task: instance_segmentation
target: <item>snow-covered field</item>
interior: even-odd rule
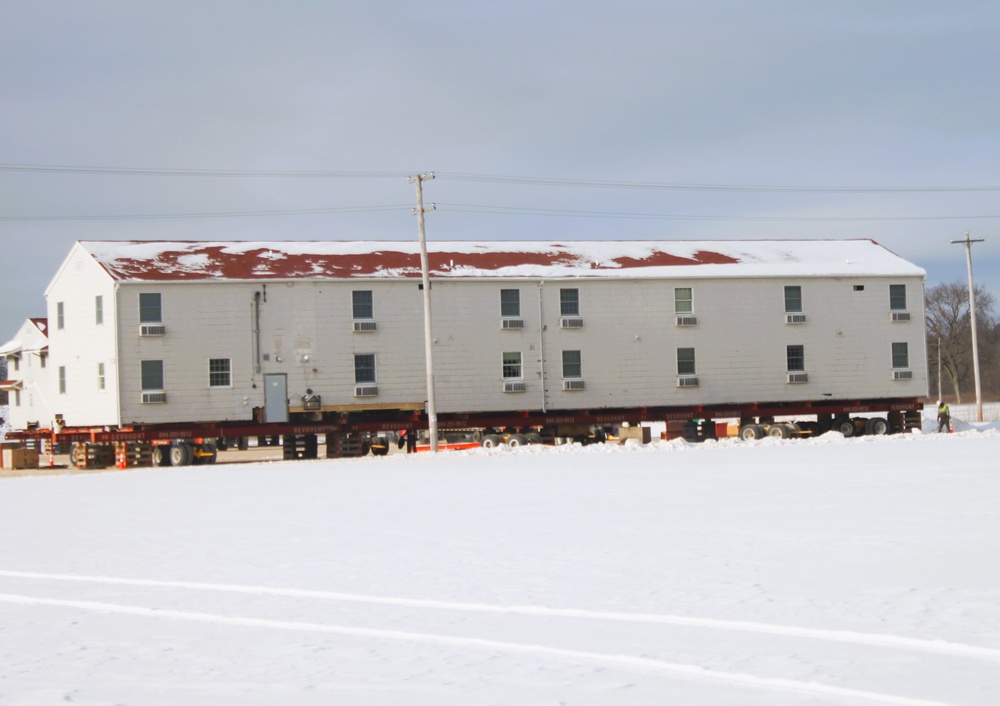
[[[843,706],[861,704],[996,706],[1000,694],[1000,431],[986,426],[952,434],[848,439],[832,434],[812,440],[574,447],[464,452],[366,459],[156,469],[0,480],[0,704],[21,706],[62,704],[160,706],[272,705],[433,706],[524,705]]]

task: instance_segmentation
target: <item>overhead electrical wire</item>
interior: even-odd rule
[[[100,220],[155,220],[178,219],[217,218],[276,216],[343,213],[378,212],[397,211],[402,210],[409,211],[414,208],[409,205],[354,207],[286,210],[231,212],[216,212],[173,214],[98,215],[56,216],[0,216],[0,221],[77,221]]]
[[[865,186],[773,185],[646,182],[535,177],[454,172],[433,172],[436,178],[444,180],[519,185],[613,189],[744,192],[805,193],[865,193],[1000,192],[1000,185],[918,186]],[[13,172],[137,176],[265,178],[320,178],[351,179],[408,178],[417,172],[391,171],[262,170],[188,169],[16,164],[0,164],[0,171]]]

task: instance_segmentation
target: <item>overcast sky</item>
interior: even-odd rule
[[[973,247],[976,280],[1000,297],[1000,4],[996,0],[758,1],[747,0],[489,1],[174,0],[170,2],[80,0],[5,0],[0,7],[0,342],[11,338],[24,318],[46,314],[43,292],[76,239],[415,239],[414,192],[405,175],[436,171],[424,194],[439,209],[426,217],[429,240],[603,239],[872,238],[928,270],[928,284],[966,279],[965,248],[949,243],[968,232],[987,241]],[[818,190],[681,189],[685,186],[826,187]],[[26,171],[10,165],[96,169]],[[110,174],[105,168],[145,169],[153,174]],[[515,180],[481,180],[457,175],[515,176]],[[245,215],[310,209],[326,213]],[[328,176],[288,176],[278,172],[324,172]],[[562,186],[546,180],[590,182]]]

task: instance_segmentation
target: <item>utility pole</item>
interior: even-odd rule
[[[967,263],[970,313],[970,323],[972,331],[972,348],[977,410],[977,422],[983,422],[983,413],[981,389],[977,334],[976,312],[971,247],[972,243],[984,242],[984,238],[971,239],[967,231],[964,239],[956,239],[951,241],[952,244],[964,244],[967,252]]]
[[[414,212],[418,220],[418,227],[421,261],[424,319],[426,372],[427,384],[427,405],[426,410],[429,422],[430,447],[432,452],[438,452],[438,425],[436,411],[433,359],[433,340],[431,314],[431,296],[428,258],[425,231],[424,211],[436,209],[433,205],[426,210],[423,203],[422,182],[434,179],[433,172],[410,177],[409,182],[415,184],[417,205]]]

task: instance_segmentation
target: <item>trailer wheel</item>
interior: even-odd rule
[[[154,466],[160,466],[158,467],[168,466],[171,464],[171,460],[169,452],[169,447],[161,446],[153,446],[151,454],[151,459]]]
[[[520,434],[515,434],[507,439],[507,445],[512,448],[515,448],[529,444],[525,436]]]
[[[492,434],[488,434],[483,437],[481,444],[483,448],[491,449],[499,446],[503,444],[501,437],[498,435]]]
[[[765,434],[764,429],[762,426],[754,424],[749,424],[742,427],[739,434],[740,439],[745,440],[755,440],[763,438]]]
[[[840,432],[844,437],[852,437],[856,435],[857,431],[857,425],[853,419],[846,417],[835,419],[832,430]]]
[[[526,439],[529,444],[542,444],[543,442],[541,435],[537,433],[530,433],[525,435]]]
[[[789,425],[780,423],[771,425],[768,431],[768,436],[775,438],[787,439],[793,437],[793,428]]]
[[[189,444],[183,443],[170,446],[169,457],[171,465],[176,466],[183,466],[190,465],[194,456],[192,448]]]
[[[886,435],[889,431],[889,424],[886,419],[878,418],[870,419],[866,427],[866,433],[873,435]]]

